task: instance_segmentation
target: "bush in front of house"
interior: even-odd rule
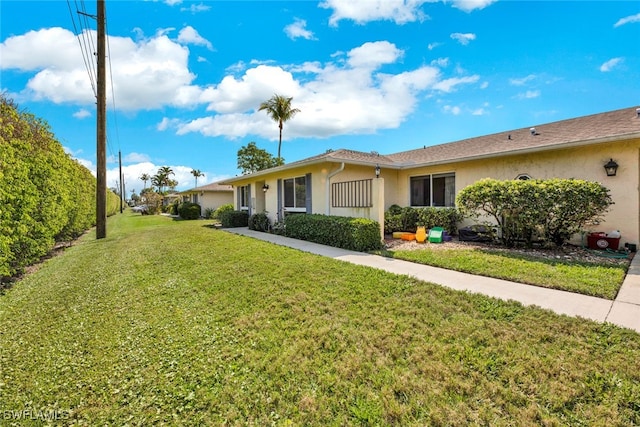
[[[613,202],[608,189],[598,182],[570,179],[528,180],[513,180],[501,181],[493,179],[484,179],[465,188],[457,195],[457,204],[465,216],[473,218],[487,216],[493,219],[501,230],[501,241],[508,246],[513,246],[521,242],[530,247],[534,242],[551,243],[560,246],[585,227],[587,223],[600,220]]]
[[[426,207],[422,208],[406,207],[403,208],[397,205],[392,205],[385,213],[385,234],[391,234],[397,231],[415,232],[418,225],[422,225],[429,229],[435,227],[442,227],[451,235],[457,234],[457,225],[462,220],[462,216],[457,208],[451,207]]]
[[[235,209],[234,208],[233,204],[226,204],[219,206],[213,213],[210,219],[215,219],[220,220],[222,215],[226,212],[232,211]]]
[[[219,219],[223,228],[227,228],[244,227],[248,226],[248,222],[249,216],[247,211],[224,210],[219,216],[218,220]]]
[[[180,215],[179,209],[180,205],[180,201],[176,200],[170,205],[169,206],[169,213],[172,215]]]
[[[251,230],[267,232],[271,229],[271,224],[266,212],[259,213],[253,214],[248,218],[248,228]]]
[[[380,249],[381,245],[380,230],[378,222],[369,219],[313,214],[288,215],[285,219],[285,236],[350,250],[361,251]]]
[[[178,206],[177,210],[178,214],[182,219],[189,220],[199,219],[201,215],[201,207],[199,204],[190,202],[184,202]]]

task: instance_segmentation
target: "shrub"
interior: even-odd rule
[[[172,215],[180,215],[179,209],[180,205],[180,201],[176,200],[170,205],[169,206],[169,213]]]
[[[189,220],[199,219],[201,214],[201,207],[199,204],[190,202],[184,202],[178,206],[178,214],[182,219]]]
[[[518,180],[500,181],[492,179],[484,179],[463,189],[458,195],[457,203],[464,215],[474,218],[484,215],[492,218],[501,230],[501,239],[504,245],[512,246],[519,242],[523,242],[530,247],[534,241],[548,242],[559,246],[566,242],[572,235],[580,231],[588,222],[599,220],[613,202],[607,189],[599,183],[572,179],[528,180]]]
[[[247,211],[224,210],[220,215],[219,219],[223,228],[245,227],[248,226],[248,220],[249,216]]]
[[[221,220],[221,215],[225,212],[231,211],[235,210],[233,204],[226,204],[218,207],[213,214],[212,219],[216,219]]]
[[[86,168],[66,154],[45,121],[19,109],[13,102],[0,95],[0,281],[5,277],[12,276],[48,253],[57,242],[77,237],[96,223],[96,180]],[[119,210],[120,198],[112,192],[107,190],[106,214],[111,216]]]
[[[258,213],[251,215],[248,219],[248,226],[251,230],[267,232],[271,229],[271,224],[266,212]]]
[[[204,211],[203,217],[207,219],[213,219],[214,213],[215,213],[215,209],[211,208],[206,208]]]
[[[314,214],[304,215],[300,214],[285,216],[285,236],[310,241],[321,244],[357,251],[375,250],[381,248],[381,242],[379,224],[375,221],[367,219]]]
[[[406,231],[415,232],[418,224],[423,225],[427,228],[442,227],[450,234],[454,236],[457,232],[457,225],[462,220],[462,216],[457,208],[432,207],[420,208],[407,207],[402,208],[397,205],[392,205],[385,213],[385,233],[390,234],[396,231]]]

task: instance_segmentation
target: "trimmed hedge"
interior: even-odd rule
[[[247,211],[224,210],[219,216],[218,220],[219,219],[223,228],[245,227],[248,226],[248,222],[249,216]]]
[[[428,229],[435,227],[442,227],[451,235],[457,235],[458,224],[463,218],[458,208],[432,207],[419,208],[407,207],[402,208],[397,205],[392,205],[385,214],[385,233],[390,234],[397,231],[402,231],[415,232],[418,225],[423,225]]]
[[[75,238],[94,225],[96,220],[96,180],[89,170],[65,153],[63,147],[55,138],[45,121],[19,109],[12,101],[0,95],[0,278],[13,276],[51,251],[57,242],[65,241]],[[113,215],[118,211],[120,200],[118,196],[107,189],[107,215]]]
[[[177,211],[179,216],[183,219],[188,220],[192,220],[199,219],[201,215],[201,207],[199,204],[190,202],[184,202],[178,206]]]
[[[251,215],[248,219],[248,228],[252,230],[266,232],[270,231],[271,224],[266,212],[258,213]]]
[[[380,249],[382,245],[379,226],[378,222],[369,219],[313,214],[301,214],[297,215],[290,215],[285,218],[285,236],[355,251],[364,251]]]
[[[521,180],[511,180],[501,181],[493,179],[483,179],[465,188],[457,196],[457,204],[465,215],[475,219],[484,216],[491,217],[495,223],[489,226],[497,225],[501,231],[501,241],[509,247],[522,242],[530,247],[534,242],[551,243],[560,246],[570,239],[572,235],[578,233],[589,223],[600,221],[613,202],[608,189],[598,182],[573,179]]]

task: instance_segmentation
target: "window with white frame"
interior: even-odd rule
[[[455,206],[455,173],[448,173],[446,174],[438,174],[418,176],[410,178],[410,202],[411,206],[422,207],[451,207]]]
[[[292,178],[283,180],[284,206],[285,210],[295,212],[306,212],[306,177],[303,176]]]
[[[239,205],[240,210],[249,210],[249,204],[250,190],[249,185],[245,185],[247,186],[242,186],[238,188],[239,196]]]

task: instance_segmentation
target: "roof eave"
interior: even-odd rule
[[[636,139],[640,139],[640,131],[634,133],[586,140],[574,141],[558,144],[526,148],[504,151],[497,153],[490,153],[453,159],[440,160],[432,162],[412,163],[404,163],[399,166],[399,169],[404,170],[419,167],[440,165],[477,160],[483,160],[491,158],[504,157],[515,155],[532,154],[544,151],[553,151],[563,149],[614,142],[619,142]]]

